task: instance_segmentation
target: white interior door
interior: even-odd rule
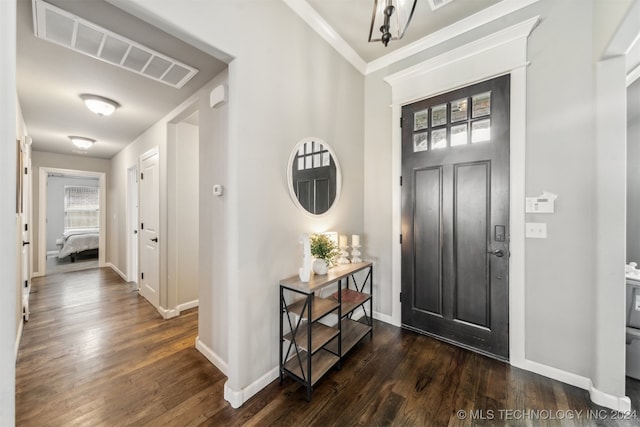
[[[23,138],[20,144],[20,153],[21,157],[20,161],[21,189],[21,199],[19,202],[21,206],[20,220],[22,241],[21,262],[21,272],[23,316],[25,320],[29,320],[29,297],[31,286],[31,257],[32,253],[31,244],[31,238],[32,234],[31,225],[31,187],[32,183],[31,156],[31,138],[27,136]]]
[[[140,294],[158,309],[159,305],[159,155],[156,148],[141,156],[139,196],[140,204],[139,208],[140,214],[139,242],[140,248],[140,280],[139,284]]]

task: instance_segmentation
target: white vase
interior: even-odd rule
[[[328,271],[328,266],[326,261],[322,259],[315,259],[313,262],[312,267],[315,274],[322,275],[326,275]]]

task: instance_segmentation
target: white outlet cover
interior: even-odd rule
[[[540,238],[544,239],[547,238],[547,223],[525,223],[525,236],[528,238]]]

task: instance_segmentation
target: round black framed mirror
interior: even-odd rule
[[[297,206],[307,213],[316,216],[327,214],[338,200],[341,192],[342,176],[337,158],[330,146],[320,139],[310,137],[302,140],[296,144],[291,153],[288,164],[287,171],[288,186],[291,198]]]

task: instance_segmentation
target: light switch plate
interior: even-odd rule
[[[525,223],[525,236],[528,238],[547,238],[547,223]]]

